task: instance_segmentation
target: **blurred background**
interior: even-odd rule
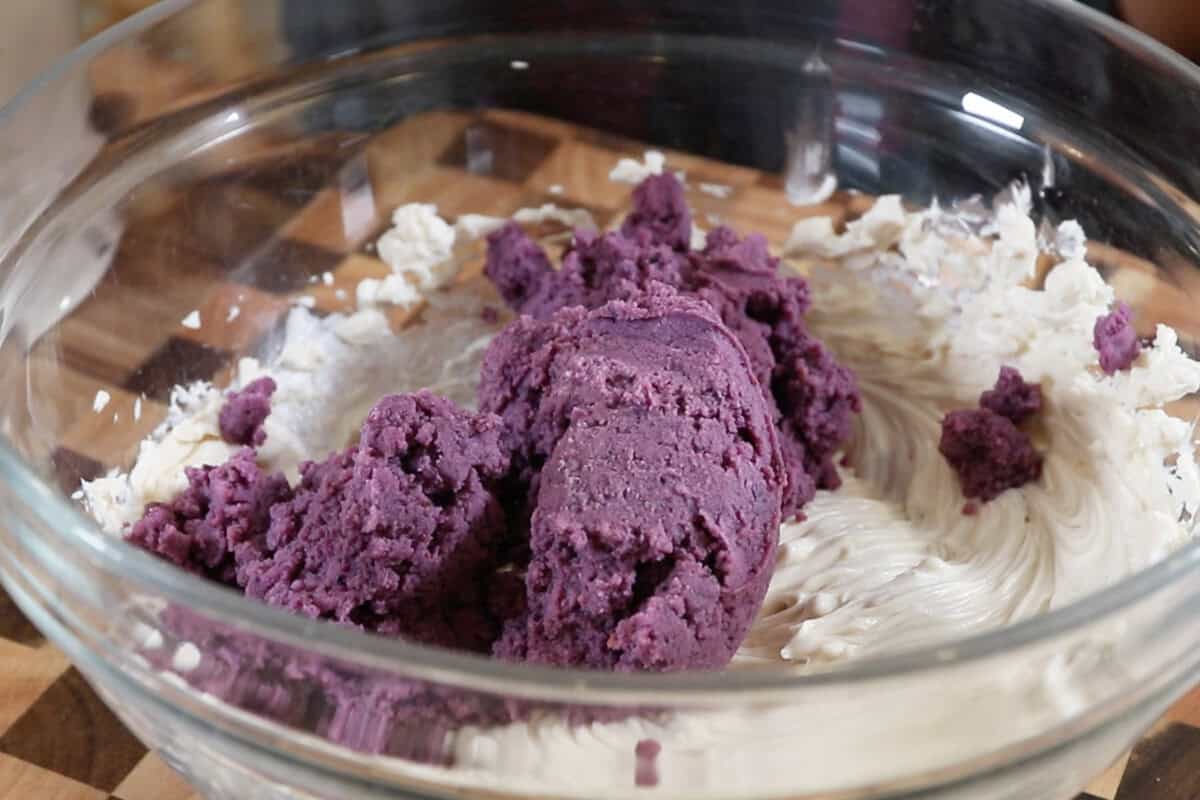
[[[154,0],[0,0],[0,102],[5,102],[41,71],[82,42],[126,18],[154,4]],[[256,42],[246,34],[251,29],[261,32],[279,17],[281,5],[274,2],[261,2],[262,14],[253,19],[245,19],[235,3],[219,0],[210,4],[197,21],[215,51],[224,56],[216,62],[233,74],[241,73]]]
[[[79,43],[152,4],[154,0],[3,0],[0,4],[0,103],[5,101],[42,70]],[[374,5],[383,20],[398,6],[385,0],[279,0],[262,2],[249,20],[227,0],[211,2],[197,23],[212,43],[210,52],[222,52],[223,58],[215,64],[233,75],[242,73],[258,38],[283,26],[294,43],[304,41],[307,27],[314,29],[336,26],[340,8],[353,4]],[[1087,5],[1116,15],[1193,59],[1200,57],[1200,4],[1193,0],[1088,0]],[[848,0],[844,5],[855,6],[858,0]]]

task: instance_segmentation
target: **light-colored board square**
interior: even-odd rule
[[[384,160],[391,168],[402,170],[401,176],[415,169],[431,165],[437,161],[469,124],[477,118],[473,113],[458,111],[429,111],[410,116],[374,136],[367,147],[368,160]]]
[[[385,210],[376,207],[370,182],[355,187],[334,186],[321,191],[281,229],[281,236],[339,253],[347,253],[357,249],[374,233],[380,229],[386,220]]]
[[[5,754],[0,754],[0,800],[106,800],[106,793]]]
[[[367,171],[374,204],[381,222],[387,219],[393,209],[404,202],[411,202],[414,189],[413,184],[437,166],[437,161],[472,120],[472,115],[460,112],[427,112],[406,119],[375,136],[366,148]]]
[[[565,121],[517,110],[505,109],[488,109],[481,114],[482,118],[502,127],[521,130],[540,135],[550,139],[569,140],[579,137],[581,129],[577,126]]]
[[[274,325],[281,314],[285,313],[290,302],[285,298],[240,284],[221,282],[210,287],[193,309],[197,312],[199,327],[195,328],[183,325],[183,318],[177,321],[173,335],[234,353],[243,353]],[[237,307],[237,312],[231,320],[231,309]]]
[[[0,682],[0,736],[4,733],[69,667],[69,661],[54,647],[31,648],[5,640],[0,640],[0,674],[3,678]],[[0,787],[4,783],[0,777]]]
[[[141,398],[140,414],[136,414],[139,396],[87,375],[82,374],[60,363],[36,357],[28,361],[26,373],[32,395],[40,400],[31,410],[34,420],[34,428],[50,444],[62,445],[106,465],[123,464],[135,453],[137,443],[152,431],[165,416],[165,407],[147,398]],[[96,412],[97,393],[102,391],[108,393],[108,401]]]
[[[1167,713],[1166,718],[1172,721],[1183,723],[1200,729],[1200,687],[1197,687],[1173,706]]]
[[[114,794],[122,800],[203,800],[194,790],[155,753],[148,753],[116,789]]]
[[[370,255],[356,253],[348,256],[331,271],[333,283],[327,286],[322,280],[309,287],[306,293],[315,299],[316,308],[326,311],[353,312],[356,307],[356,290],[359,282],[365,278],[382,279],[391,274],[391,269],[382,260]]]
[[[846,215],[844,203],[832,200],[820,204],[796,206],[792,204],[781,190],[760,186],[750,186],[740,191],[727,208],[728,222],[742,233],[754,232],[763,234],[774,244],[782,244],[787,238],[794,224],[801,219],[820,216],[832,217],[835,226],[841,225]]]
[[[56,345],[69,351],[78,368],[119,381],[143,363],[162,345],[165,339],[164,332],[176,327],[193,306],[175,301],[166,303],[164,297],[155,298],[147,291],[129,289],[106,294],[89,302],[61,323],[54,336],[46,340],[47,345]],[[202,291],[192,297],[191,303],[203,295]]]
[[[662,151],[665,156],[665,168],[673,172],[683,171],[686,182],[697,189],[701,183],[712,184],[730,188],[734,194],[741,188],[750,186],[756,183],[762,174],[758,171],[748,168],[721,162],[693,154],[667,149]]]
[[[1100,776],[1090,783],[1085,791],[1104,800],[1113,800],[1119,787],[1121,778],[1126,768],[1130,754],[1126,752]]]
[[[527,179],[526,186],[535,191],[549,193],[551,187],[562,186],[562,198],[585,203],[590,206],[610,211],[625,208],[629,205],[630,185],[609,180],[609,174],[621,156],[640,158],[642,152],[633,149],[625,153],[619,153],[579,140],[569,140],[561,143],[553,152]]]

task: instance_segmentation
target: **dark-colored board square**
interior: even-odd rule
[[[524,129],[506,127],[490,121],[480,121],[471,124],[461,132],[438,160],[441,164],[465,169],[472,173],[489,175],[520,184],[549,157],[559,141]]]
[[[346,154],[320,154],[304,159],[282,159],[270,164],[257,165],[235,180],[264,191],[276,199],[294,208],[301,208],[325,187],[333,183],[344,162]]]
[[[234,270],[266,243],[294,214],[293,210],[264,192],[250,186],[212,180],[174,186],[177,197],[165,208],[143,216],[135,206],[126,211],[125,229],[114,258],[113,270],[123,284],[156,288],[161,285],[165,269],[176,275],[209,277]]]
[[[575,139],[601,149],[611,151],[614,157],[623,154],[637,158],[646,148],[646,143],[637,139],[617,134],[594,127],[577,128]]]
[[[127,92],[109,91],[100,93],[94,97],[88,111],[88,121],[95,130],[104,136],[113,136],[128,126],[135,120],[137,111],[135,98]]]
[[[755,183],[760,186],[779,191],[784,191],[784,181],[782,176],[774,173],[762,173],[756,178]]]
[[[334,269],[343,259],[342,255],[311,244],[285,238],[273,238],[229,274],[229,279],[238,283],[274,293],[288,293],[300,290],[310,285],[312,277]]]
[[[197,221],[189,221],[189,213],[185,207],[186,200],[180,200],[178,205],[167,212],[130,221],[118,244],[110,271],[105,277],[105,283],[111,286],[123,286],[157,288],[162,285],[164,270],[168,264],[172,275],[206,279],[221,272],[222,259],[234,257],[269,234],[261,223],[241,220],[222,232],[220,241],[205,241],[203,227],[219,225],[219,216],[209,217],[202,227]]]
[[[336,132],[296,142],[282,142],[269,148],[262,156],[236,165],[211,176],[213,183],[230,186],[248,186],[271,196],[274,200],[295,210],[302,208],[321,190],[339,181],[338,174],[350,160],[361,153],[369,138],[367,134]]]
[[[44,640],[40,632],[28,620],[7,593],[0,589],[0,638],[20,644],[30,646],[40,645]]]
[[[166,222],[187,235],[189,247],[194,248],[203,258],[221,265],[225,270],[234,269],[266,242],[291,215],[291,211],[264,192],[260,193],[241,185],[210,182],[192,186]]]
[[[147,753],[145,746],[133,736],[103,703],[75,668],[70,668],[52,684],[0,739],[0,751],[105,792],[113,791]]]
[[[65,447],[58,447],[51,453],[51,459],[57,484],[64,493],[71,494],[78,489],[81,480],[92,480],[98,477],[105,471],[101,463],[90,457]]]
[[[160,402],[167,402],[172,386],[202,380],[211,380],[219,370],[231,361],[231,353],[178,337],[171,337],[123,382],[123,388],[134,394],[140,393]]]
[[[1172,723],[1162,731],[1140,742],[1133,750],[1121,780],[1115,800],[1196,800],[1200,795],[1200,729],[1181,723]]]

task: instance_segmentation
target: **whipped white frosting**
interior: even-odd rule
[[[1099,369],[1091,328],[1113,301],[1113,291],[1083,259],[1076,224],[1065,224],[1066,258],[1051,269],[1042,288],[1030,288],[1039,248],[1021,194],[997,207],[994,219],[978,234],[953,234],[954,217],[936,208],[909,214],[895,198],[885,198],[841,235],[832,235],[827,219],[797,223],[785,251],[812,269],[812,328],[858,376],[865,406],[847,450],[846,484],[837,492],[821,492],[805,510],[806,520],[781,531],[781,556],[762,615],[739,655],[749,661],[829,662],[869,652],[910,648],[1013,622],[1069,603],[1156,562],[1188,540],[1200,496],[1191,422],[1167,416],[1161,406],[1200,389],[1200,365],[1181,351],[1174,330],[1159,325],[1155,339],[1129,371],[1106,376]],[[1042,480],[1007,492],[967,516],[956,477],[937,449],[940,420],[948,410],[973,406],[1007,363],[1041,386],[1046,405],[1035,421],[1034,440],[1045,459]]]
[[[626,157],[619,160],[609,174],[609,180],[622,183],[637,184],[646,178],[663,172],[665,165],[665,156],[662,152],[654,150],[647,150],[641,160]]]
[[[783,525],[777,565],[762,611],[729,669],[821,669],[834,662],[939,643],[1043,613],[1094,592],[1164,557],[1192,536],[1191,518],[1200,504],[1200,475],[1193,457],[1193,425],[1165,414],[1161,406],[1200,389],[1200,366],[1179,349],[1174,331],[1163,326],[1129,371],[1106,377],[1092,345],[1092,325],[1114,300],[1112,290],[1085,260],[1081,230],[1069,222],[1039,236],[1029,215],[1027,190],[1015,190],[983,211],[906,210],[898,197],[884,197],[840,234],[825,217],[797,222],[782,252],[809,276],[813,295],[810,326],[859,377],[864,408],[848,445],[841,489],[817,493],[801,522]],[[292,474],[301,459],[319,457],[348,442],[371,404],[383,394],[429,387],[471,407],[480,359],[498,325],[483,321],[481,296],[458,290],[429,296],[422,320],[394,336],[376,310],[319,319],[303,309],[292,309],[279,352],[264,363],[247,359],[240,363],[235,387],[268,373],[278,382],[261,460]],[[849,726],[869,737],[871,724],[829,707],[700,713],[572,727],[554,715],[487,730],[468,728],[449,734],[456,768],[414,767],[424,777],[484,787],[500,777],[565,794],[611,789],[612,775],[635,770],[634,745],[647,737],[661,742],[660,770],[698,789],[735,790],[736,772],[712,766],[712,748],[737,740],[784,760],[798,741],[814,746],[808,725]],[[949,410],[974,406],[1005,364],[1042,386],[1045,406],[1034,422],[1034,443],[1045,456],[1043,478],[966,513],[957,479],[937,450],[942,416]],[[88,506],[109,532],[120,532],[150,500],[167,500],[183,486],[183,466],[224,461],[233,451],[216,433],[222,392],[206,384],[177,389],[167,421],[144,445],[133,470],[83,485]],[[1013,698],[987,699],[967,684],[945,687],[945,709],[929,711],[930,746],[951,763],[955,752],[933,736],[968,702],[985,718],[1025,713],[1031,733],[1053,700],[1031,695],[1028,708],[988,707]],[[863,767],[863,780],[897,771],[925,745],[915,741],[897,749],[894,761]],[[475,237],[495,227],[493,218],[460,218],[458,231]],[[1037,287],[1039,248],[1061,259]],[[845,752],[823,754],[831,774],[845,767]],[[1063,697],[1068,682],[1047,680],[1045,696]],[[810,759],[812,787],[821,787],[821,758]],[[797,791],[807,782],[791,774],[780,787]]]

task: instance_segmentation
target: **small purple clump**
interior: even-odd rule
[[[1128,304],[1122,301],[1117,303],[1116,308],[1110,313],[1100,316],[1096,321],[1093,332],[1093,344],[1099,355],[1100,366],[1105,373],[1110,375],[1120,370],[1128,369],[1140,353],[1141,345],[1132,324],[1132,312]]]
[[[618,232],[599,234],[584,230],[576,231],[570,250],[564,255],[562,269],[555,271],[542,249],[513,222],[488,236],[488,252],[485,271],[509,306],[519,313],[544,321],[561,308],[575,306],[597,308],[614,299],[630,299],[642,293],[651,282],[659,282],[678,287],[684,258],[665,245],[640,245]]]
[[[189,487],[169,503],[148,505],[141,520],[134,524],[128,536],[130,542],[154,553],[178,566],[228,585],[234,585],[237,566],[261,557],[265,547],[264,540],[272,505],[288,498],[291,494],[286,480],[281,474],[267,475],[256,464],[254,450],[244,447],[223,465],[186,469]]]
[[[550,261],[541,247],[534,241],[515,223],[510,222],[488,235],[487,275],[509,306],[522,313],[525,305],[545,280],[545,275],[553,271]]]
[[[982,408],[988,409],[1007,418],[1017,425],[1039,412],[1042,406],[1042,394],[1040,384],[1026,383],[1017,369],[1007,366],[1002,366],[995,387],[981,394],[979,403]]]
[[[1028,435],[1007,418],[988,408],[951,411],[943,420],[939,450],[958,475],[964,496],[989,501],[1008,489],[1020,487],[1041,477],[1043,458],[1034,448]]]
[[[661,743],[655,739],[643,739],[638,741],[635,747],[635,785],[639,787],[656,787],[659,782],[658,766],[657,761],[662,749]]]
[[[277,387],[275,381],[269,377],[262,377],[250,383],[240,391],[230,393],[219,414],[219,430],[223,439],[232,444],[259,447],[265,442],[266,434],[263,425],[270,413],[270,400]]]
[[[939,449],[958,475],[964,496],[986,502],[1009,488],[1016,488],[1039,478],[1042,470],[1042,456],[1035,450],[1028,434],[1017,426],[1037,413],[1042,407],[1041,385],[1027,383],[1016,368],[1002,365],[995,386],[979,395],[980,408],[954,411],[944,416]],[[964,515],[974,515],[978,510],[972,502],[963,507]]]
[[[634,208],[624,221],[621,230],[622,235],[642,245],[652,244],[663,245],[680,252],[685,252],[689,249],[692,225],[691,213],[684,197],[683,187],[673,175],[666,173],[645,178],[635,189],[633,194]]]

